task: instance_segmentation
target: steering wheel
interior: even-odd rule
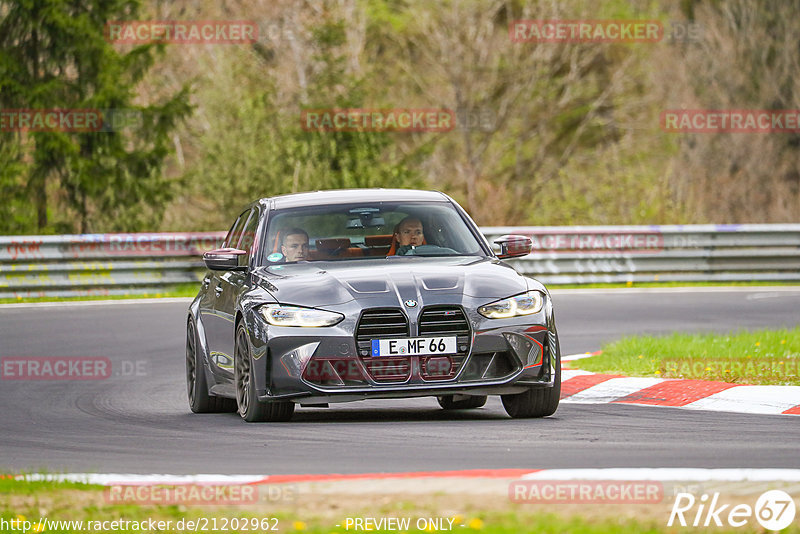
[[[451,254],[455,255],[460,254],[455,250],[447,247],[443,247],[436,245],[430,244],[425,245],[421,245],[409,251],[406,255],[416,255],[423,256],[429,254],[435,255],[440,254]]]

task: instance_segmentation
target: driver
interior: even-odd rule
[[[281,245],[281,251],[285,258],[286,262],[304,261],[308,260],[309,248],[309,237],[306,231],[300,228],[293,228],[284,233]]]
[[[404,255],[416,247],[423,245],[425,240],[422,223],[418,218],[410,216],[400,221],[395,229],[393,237],[395,241],[396,255]]]

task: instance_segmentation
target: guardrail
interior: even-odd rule
[[[481,229],[490,241],[503,234],[514,233],[530,236],[534,243],[534,252],[526,257],[508,261],[522,272],[532,275],[547,284],[631,283],[654,282],[800,281],[800,224],[754,224],[746,225],[579,226],[573,227],[485,227]]]
[[[225,232],[197,233],[105,234],[64,235],[58,236],[0,236],[0,298],[55,297],[157,293],[166,286],[198,281],[204,269],[201,254],[216,247],[224,240]]]
[[[742,281],[800,281],[800,224],[776,225],[602,226],[560,227],[485,227],[481,229],[490,242],[504,233],[530,236],[534,245],[533,253],[523,258],[508,260],[515,268],[548,284],[622,283],[702,281],[717,282]],[[217,247],[224,237],[224,232],[200,233],[104,234],[49,236],[0,236],[0,298],[22,298],[42,296],[74,296],[155,293],[170,285],[199,281],[205,269],[200,258],[202,252]]]

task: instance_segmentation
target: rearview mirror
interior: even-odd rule
[[[356,208],[348,210],[352,217],[348,220],[347,227],[349,229],[371,228],[380,227],[385,226],[385,221],[380,215],[380,210],[376,208],[365,208]]]
[[[500,259],[504,259],[525,256],[531,253],[532,247],[532,241],[529,237],[520,235],[505,235],[496,239],[494,243],[500,246],[501,250],[497,257]]]
[[[222,271],[243,271],[247,269],[247,265],[239,265],[240,257],[247,255],[247,251],[233,248],[223,248],[209,251],[203,254],[203,260],[208,269]]]

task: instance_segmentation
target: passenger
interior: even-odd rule
[[[306,231],[300,228],[292,228],[284,233],[281,244],[281,251],[285,258],[286,262],[304,261],[308,260],[309,250],[309,237]]]
[[[409,216],[400,221],[396,227],[393,234],[393,247],[396,255],[404,255],[416,247],[424,244],[425,240],[422,222],[416,217]]]

